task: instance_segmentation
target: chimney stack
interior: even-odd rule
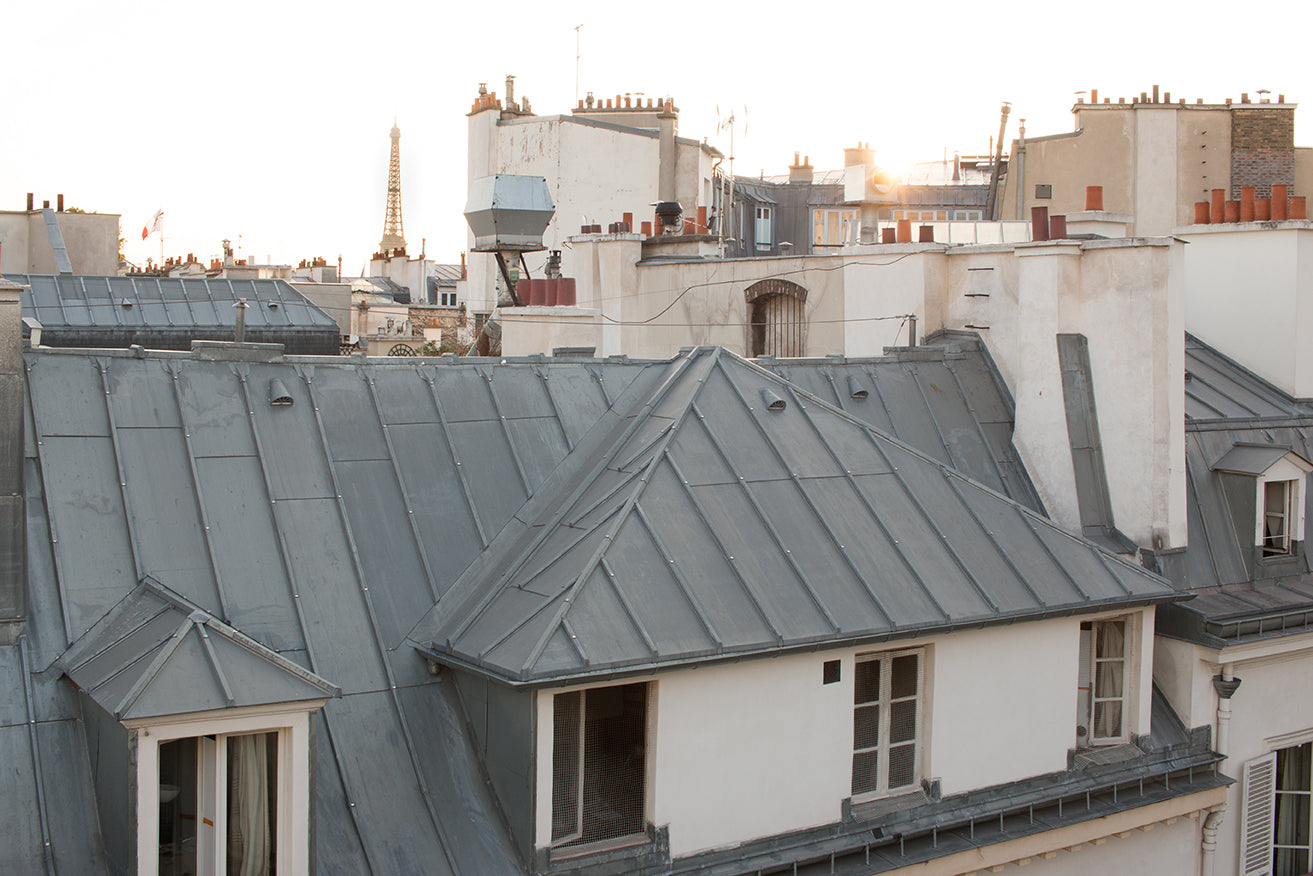
[[[20,285],[0,278],[0,645],[16,642],[26,616],[25,593],[25,518],[23,476],[24,411],[24,371],[22,357]]]
[[[659,157],[658,202],[676,202],[676,128],[677,116],[674,109],[673,100],[667,99],[662,106],[662,112],[658,115],[659,131]]]

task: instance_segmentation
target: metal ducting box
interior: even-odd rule
[[[537,251],[545,249],[541,238],[555,211],[545,177],[501,174],[477,179],[471,183],[464,215],[475,237],[473,250],[478,252]]]

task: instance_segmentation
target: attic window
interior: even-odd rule
[[[1291,524],[1294,517],[1293,498],[1296,493],[1296,482],[1292,480],[1263,482],[1262,543],[1261,541],[1262,556],[1277,556],[1290,554],[1292,549]]]
[[[867,798],[915,790],[921,778],[921,696],[924,652],[918,649],[859,657],[855,665],[854,680],[853,747],[851,791],[854,798]]]
[[[574,846],[613,840],[643,834],[646,825],[645,802],[647,701],[649,688],[645,682],[565,692],[553,696],[552,798],[551,839],[552,846]]]

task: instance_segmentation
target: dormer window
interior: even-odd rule
[[[1241,442],[1236,444],[1211,467],[1225,478],[1245,477],[1252,486],[1247,489],[1238,481],[1226,492],[1230,498],[1232,515],[1238,526],[1253,525],[1255,555],[1261,560],[1277,560],[1295,555],[1304,539],[1305,478],[1313,469],[1313,465],[1285,445]]]

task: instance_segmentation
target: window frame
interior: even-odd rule
[[[1139,645],[1140,628],[1136,615],[1113,615],[1082,620],[1080,624],[1080,653],[1077,690],[1078,695],[1076,725],[1086,730],[1083,736],[1077,731],[1076,745],[1079,750],[1129,743],[1131,737],[1132,718],[1138,713],[1136,704],[1140,681],[1139,664]],[[1120,733],[1116,735],[1097,735],[1095,725],[1098,704],[1120,702]],[[1114,657],[1099,655],[1098,625],[1118,622],[1122,628],[1121,655]],[[1119,660],[1122,667],[1120,693],[1116,696],[1098,696],[1098,673],[1101,664],[1109,665]]]
[[[1277,848],[1310,849],[1310,865],[1313,865],[1313,824],[1309,824],[1310,846],[1277,845],[1276,840],[1279,829],[1278,794],[1292,792],[1278,788],[1282,778],[1276,766],[1280,753],[1313,744],[1313,728],[1267,739],[1263,753],[1241,765],[1240,842],[1237,852],[1237,872],[1243,876],[1268,876],[1275,872]],[[1313,788],[1313,775],[1309,775],[1310,788]]]
[[[159,809],[160,746],[184,738],[216,737],[215,782],[226,762],[226,738],[263,733],[277,733],[276,814],[275,848],[279,874],[309,874],[310,796],[311,765],[309,757],[310,715],[322,705],[322,700],[307,711],[301,703],[296,711],[256,709],[232,710],[237,714],[209,713],[183,715],[162,721],[124,723],[128,729],[137,733],[136,791],[137,873],[141,876],[158,876],[160,831]],[[226,873],[226,843],[215,842],[214,873]],[[216,809],[214,837],[223,837],[226,814]],[[198,870],[206,872],[201,861],[198,841]]]
[[[773,243],[773,211],[771,207],[762,205],[754,205],[754,240],[756,251],[771,250]]]
[[[1274,479],[1263,479],[1259,486],[1260,493],[1259,500],[1257,545],[1262,557],[1268,558],[1289,556],[1293,551],[1295,523],[1297,516],[1295,510],[1295,498],[1299,493],[1297,480],[1291,479]],[[1280,503],[1282,507],[1276,512],[1269,509],[1269,493],[1275,487],[1281,487]],[[1275,536],[1270,534],[1269,524],[1274,519],[1279,521],[1279,533]]]
[[[548,731],[545,739],[547,771],[540,775],[546,782],[545,795],[539,795],[539,805],[545,807],[545,834],[540,836],[536,845],[549,849],[554,856],[573,857],[613,849],[626,847],[649,841],[654,798],[653,787],[653,742],[655,714],[655,683],[647,679],[621,681],[617,684],[576,687],[545,692],[545,720],[539,722]],[[584,841],[580,841],[586,830],[583,818],[585,803],[584,783],[587,776],[588,764],[586,754],[588,693],[601,690],[636,685],[644,687],[643,746],[643,786],[640,797],[642,827],[637,831]],[[579,710],[574,774],[577,817],[576,830],[556,838],[554,819],[556,807],[556,707],[560,697],[579,695]],[[544,827],[543,819],[538,819],[539,831]]]
[[[854,774],[858,755],[877,752],[876,788],[858,791],[855,786],[855,775],[850,776],[849,789],[852,803],[860,803],[919,791],[925,772],[923,763],[928,736],[925,726],[927,658],[928,650],[925,646],[891,651],[855,654],[852,676],[853,696],[853,733],[850,747]],[[908,740],[893,741],[890,737],[892,704],[910,700],[915,702],[912,763],[912,776],[909,782],[891,788],[889,784],[890,748],[905,746]],[[892,665],[896,658],[917,656],[915,693],[909,697],[892,697]],[[861,674],[861,664],[881,662],[878,699],[871,701],[858,702],[858,680]],[[878,706],[877,744],[859,747],[857,736],[857,709]]]
[[[836,247],[845,245],[850,237],[858,237],[849,233],[853,227],[860,229],[860,210],[856,208],[832,207],[834,208],[814,208],[812,212],[813,240],[813,247]],[[836,232],[838,239],[832,239],[831,231]]]

